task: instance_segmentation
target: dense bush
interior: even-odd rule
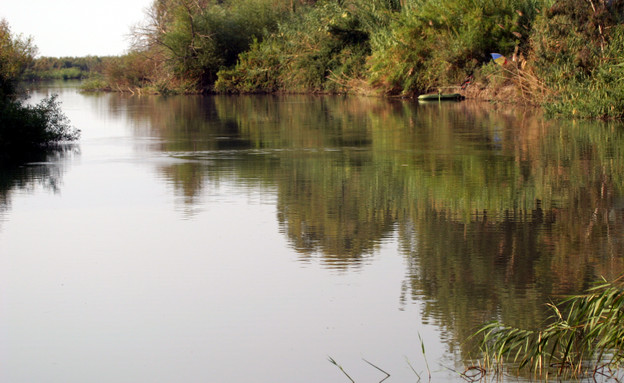
[[[485,0],[481,1],[467,0],[444,1],[436,0],[411,0],[390,27],[390,32],[384,31],[384,38],[374,40],[373,53],[370,60],[372,84],[385,93],[411,95],[450,85],[456,85],[490,59],[490,53],[495,52],[510,54],[516,51],[521,52],[527,49],[528,34],[531,29],[532,21],[541,2],[537,0]]]
[[[601,1],[589,2],[582,0],[569,0],[558,2],[537,17],[531,36],[532,48],[529,64],[545,87],[550,90],[549,97],[541,101],[549,111],[556,114],[573,115],[587,117],[621,118],[624,114],[624,93],[621,84],[624,79],[624,28],[621,24],[623,1],[613,1],[610,6]]]
[[[278,20],[286,16],[291,2],[270,0],[236,0],[212,2],[205,0],[155,0],[148,12],[146,22],[134,28],[134,48],[133,52],[110,63],[105,71],[105,77],[109,88],[123,90],[129,87],[147,87],[154,91],[164,93],[173,92],[180,93],[204,91],[211,88],[217,77],[217,73],[221,68],[233,66],[238,59],[239,54],[248,50],[254,39],[259,39],[276,29]]]
[[[16,94],[18,81],[24,72],[26,67],[32,62],[36,49],[31,40],[22,38],[20,36],[16,37],[12,36],[9,25],[3,18],[0,22],[0,99],[14,98]]]
[[[412,96],[431,91],[453,91],[468,78],[473,79],[472,94],[482,97],[504,98],[545,106],[551,113],[589,117],[624,118],[624,95],[620,84],[623,75],[624,39],[622,35],[624,0],[288,0],[155,0],[148,14],[148,21],[135,30],[136,43],[134,52],[118,60],[108,70],[106,79],[111,89],[142,87],[161,93],[210,91],[227,92],[362,92],[386,95]],[[491,65],[490,53],[507,55],[508,64],[504,66]]]
[[[234,68],[220,71],[216,89],[220,91],[238,91],[242,92],[283,90],[302,92],[347,92],[358,86],[364,79],[367,57],[371,54],[370,35],[385,19],[382,12],[390,12],[393,6],[397,6],[394,2],[385,0],[359,1],[322,1],[312,7],[304,8],[279,24],[279,30],[261,42],[255,43],[248,52],[241,54],[239,63]]]
[[[485,1],[465,0],[446,1],[434,0],[408,0],[404,1],[380,0],[371,1],[355,0],[348,1],[326,0],[280,24],[279,31],[242,54],[237,67],[220,71],[216,90],[254,91],[272,90],[277,87],[293,91],[348,91],[362,86],[363,79],[383,94],[414,95],[431,89],[458,84],[485,62],[490,61],[490,52],[521,53],[528,50],[529,32],[538,7],[544,2],[539,0],[489,0]]]
[[[63,141],[73,141],[79,137],[79,131],[71,127],[69,120],[63,113],[56,96],[52,96],[33,106],[26,105],[13,101],[0,101],[0,154],[0,161],[20,157],[37,151],[44,147]]]
[[[280,60],[280,55],[283,49],[282,42],[274,39],[270,39],[262,43],[254,41],[249,51],[244,52],[240,55],[238,64],[232,69],[223,69],[217,73],[218,78],[215,84],[215,90],[219,92],[240,92],[245,93],[268,92],[274,92],[284,88],[281,80],[282,68],[282,63]]]
[[[31,62],[36,49],[29,39],[14,38],[6,21],[2,20],[0,24],[0,163],[21,159],[45,147],[61,141],[78,139],[79,132],[71,127],[67,118],[62,112],[55,96],[43,100],[37,106],[24,106],[18,97],[17,84],[27,65]]]

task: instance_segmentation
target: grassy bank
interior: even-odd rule
[[[235,93],[273,92],[314,92],[371,94],[385,96],[413,97],[423,93],[462,90],[468,97],[519,102],[543,106],[552,114],[598,118],[624,118],[624,92],[620,86],[624,73],[623,0],[301,0],[226,0],[218,2],[182,0],[156,0],[148,11],[146,20],[134,30],[134,48],[129,54],[109,63],[103,71],[104,77],[90,87],[121,91],[139,89],[157,93],[230,92]],[[499,53],[508,57],[505,65],[493,65],[490,53]]]

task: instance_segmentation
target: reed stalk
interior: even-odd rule
[[[543,377],[553,373],[558,376],[579,376],[583,374],[589,374],[593,376],[620,369],[624,360],[624,275],[611,282],[603,280],[583,294],[570,297],[555,305],[548,305],[552,313],[546,326],[538,330],[528,330],[511,327],[499,322],[492,322],[485,325],[475,334],[484,335],[481,344],[485,359],[492,368],[505,362],[517,364],[519,369],[528,368],[538,376]]]

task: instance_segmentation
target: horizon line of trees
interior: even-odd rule
[[[95,75],[102,74],[109,63],[113,58],[113,56],[94,56],[79,57],[65,56],[67,57],[56,57],[44,56],[34,58],[30,64],[25,69],[21,79],[27,81],[52,80],[59,80],[86,79]]]

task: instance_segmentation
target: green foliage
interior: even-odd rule
[[[144,88],[161,93],[183,93],[215,90],[221,92],[289,92],[376,93],[388,95],[414,96],[420,93],[457,87],[470,75],[491,97],[542,105],[553,114],[587,117],[624,118],[624,93],[620,84],[623,74],[624,40],[621,23],[624,19],[624,0],[600,1],[574,0],[283,0],[155,0],[146,23],[135,30],[135,51],[111,64],[105,71],[109,89],[125,91],[131,88]],[[507,55],[509,63],[501,67],[491,65],[490,52]]]
[[[602,2],[593,3],[580,0],[558,2],[546,12],[537,17],[531,36],[532,46],[531,64],[537,75],[550,90],[553,96],[543,101],[547,110],[554,114],[585,117],[620,118],[624,115],[624,95],[621,84],[624,77],[623,62],[624,50],[624,28],[620,23],[622,16],[620,9],[624,2],[615,1],[610,9]]]
[[[315,92],[341,92],[350,90],[352,82],[360,79],[365,71],[366,58],[370,55],[369,30],[376,20],[364,17],[370,6],[359,6],[366,3],[358,1],[322,1],[312,7],[304,8],[279,24],[279,30],[263,41],[253,45],[250,51],[240,56],[240,61],[234,69],[221,72],[217,90],[229,89],[242,92],[276,90]]]
[[[59,80],[82,79],[88,77],[88,73],[83,71],[75,67],[70,68],[55,69],[46,71],[39,72],[35,72],[31,70],[26,71],[23,77],[26,80]]]
[[[102,73],[106,64],[112,57],[87,56],[85,57],[63,57],[59,58],[51,57],[40,57],[33,60],[22,75],[22,79],[30,81],[41,80],[58,80],[83,79],[93,75]]]
[[[45,99],[35,106],[24,106],[18,99],[16,85],[28,65],[32,62],[34,53],[36,49],[29,39],[25,40],[20,37],[12,37],[7,21],[1,20],[0,25],[0,162],[15,160],[37,151],[43,147],[62,141],[70,141],[78,138],[79,132],[71,127],[67,118],[62,112],[55,96]]]
[[[17,83],[29,63],[32,62],[36,49],[29,38],[25,39],[20,36],[14,37],[11,33],[10,28],[6,20],[2,19],[0,22],[0,100],[4,98],[12,98],[15,96]]]
[[[80,89],[84,91],[108,91],[113,90],[109,87],[109,83],[102,78],[102,76],[91,76],[85,81],[81,84]]]
[[[510,359],[519,363],[519,368],[528,367],[540,373],[547,374],[549,366],[558,366],[558,374],[569,373],[574,375],[591,371],[595,374],[598,366],[620,367],[624,359],[624,285],[621,277],[610,283],[605,281],[589,290],[587,294],[574,296],[563,301],[557,306],[551,305],[552,312],[551,323],[540,330],[526,330],[510,327],[497,322],[485,325],[479,332],[485,335],[482,344],[488,358],[496,363]]]
[[[489,55],[493,51],[511,55],[517,46],[520,51],[527,50],[528,32],[540,1],[536,0],[489,0],[485,1],[463,0],[450,1],[428,0],[413,0],[390,26],[390,33],[383,31],[383,37],[374,40],[373,53],[370,60],[372,84],[385,93],[410,95],[449,85],[457,85],[479,66],[490,60]]]
[[[328,1],[294,18],[288,23],[280,26],[280,33],[279,38],[284,38],[284,52],[283,50],[281,81],[287,89],[301,91],[339,91],[340,85],[338,81],[328,81],[328,77],[335,79],[355,77],[360,73],[366,56],[371,51],[368,42],[368,32],[364,30],[357,15],[335,2]]]
[[[282,64],[279,59],[281,51],[281,42],[274,39],[269,39],[261,44],[257,40],[253,42],[249,51],[245,52],[240,55],[238,64],[232,69],[223,69],[216,74],[218,78],[214,86],[215,91],[224,93],[231,92],[253,93],[264,92],[274,92],[279,90],[283,87],[279,76],[282,72]]]
[[[121,58],[110,66],[106,77],[112,88],[149,87],[159,92],[180,92],[209,90],[214,83],[220,69],[233,66],[237,61],[239,54],[247,50],[255,39],[259,39],[276,29],[278,20],[284,16],[288,9],[285,2],[270,0],[236,0],[212,2],[207,1],[173,0],[156,0],[150,10],[150,19],[147,24],[134,30],[138,48],[126,57]],[[141,73],[126,75],[125,73],[134,68],[140,68]]]
[[[385,0],[365,1],[361,0],[341,1],[327,0],[306,9],[280,24],[279,32],[251,47],[255,52],[243,54],[236,68],[221,72],[218,89],[242,91],[269,90],[276,86],[292,91],[319,91],[342,92],[360,88],[365,80],[369,80],[374,87],[386,94],[412,95],[435,87],[458,84],[484,62],[490,61],[490,52],[512,53],[516,49],[526,52],[531,25],[542,0],[490,0],[486,1],[462,0],[449,1],[419,0],[401,2]]]
[[[56,96],[52,96],[43,100],[35,106],[23,105],[17,101],[4,99],[0,101],[0,162],[13,161],[39,151],[44,147],[64,141],[72,141],[78,139],[80,132],[70,126],[69,121],[62,111]]]
[[[144,55],[139,52],[131,52],[129,54],[111,59],[104,70],[104,74],[110,83],[115,85],[117,88],[142,87],[150,83],[150,78],[153,73],[149,62]]]

